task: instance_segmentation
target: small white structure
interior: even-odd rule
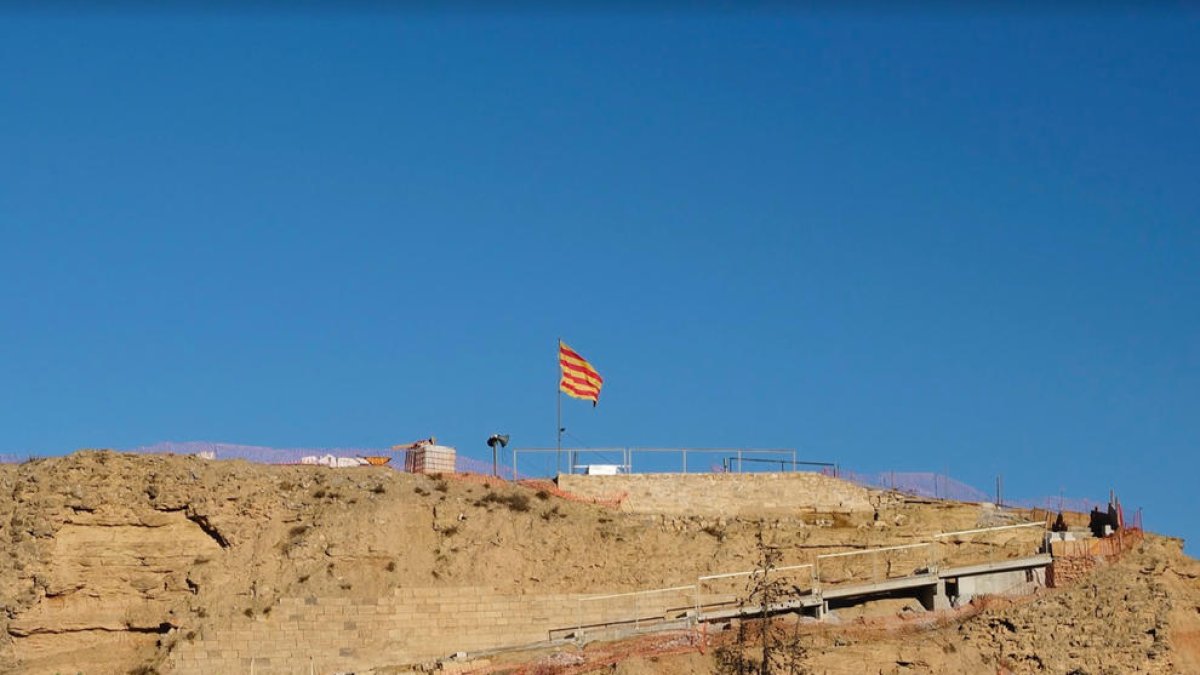
[[[327,466],[333,468],[344,468],[368,465],[367,460],[359,457],[337,457],[331,454],[327,454],[322,456],[306,456],[301,458],[300,463],[307,465],[314,465]]]
[[[598,464],[584,465],[585,475],[618,475],[623,467],[620,465]]]

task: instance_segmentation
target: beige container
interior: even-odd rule
[[[420,448],[406,451],[405,460],[405,470],[411,473],[431,474],[436,473],[454,473],[456,464],[456,451],[452,447],[433,445],[427,445]]]

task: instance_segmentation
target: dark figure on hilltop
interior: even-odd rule
[[[1051,528],[1051,532],[1066,532],[1068,528],[1063,514],[1060,510]]]
[[[1111,503],[1107,511],[1102,511],[1097,507],[1093,508],[1090,514],[1089,521],[1089,528],[1094,536],[1098,538],[1104,537],[1116,531],[1119,521],[1115,507]]]

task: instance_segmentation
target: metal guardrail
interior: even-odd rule
[[[988,535],[1000,532],[1008,532],[1033,527],[1045,528],[1045,524],[1041,522],[1031,522],[1009,525],[997,526],[986,528],[979,528],[935,534],[932,538],[934,544],[951,545],[951,540],[959,544],[969,544],[984,545],[977,541],[978,535]],[[1011,539],[1001,544],[992,543],[987,545],[986,555],[980,557],[982,561],[993,562],[1004,558],[1003,549],[1012,543]]]
[[[1045,525],[1040,522],[1031,522],[1029,523],[1024,523],[986,528],[981,528],[935,534],[933,537],[935,539],[947,537],[977,534],[1039,526],[1044,527]]]
[[[698,577],[698,581],[704,581],[725,578],[731,578],[745,576],[751,576],[768,571],[760,568],[758,569],[742,572],[736,572],[702,576]],[[799,565],[776,567],[771,568],[770,572],[780,572],[798,569],[811,568],[815,566],[812,564],[801,564]]]
[[[710,608],[728,606],[736,603],[736,601],[708,602],[701,602],[701,590],[706,586],[711,586],[711,582],[726,579],[733,579],[743,577],[751,577],[766,574],[765,570],[759,568],[752,570],[699,576],[696,583],[695,612],[697,617],[701,616],[704,608]],[[781,574],[798,570],[809,569],[814,571],[810,577],[810,592],[818,587],[815,575],[815,564],[799,564],[786,566],[774,567],[769,571],[773,574]]]
[[[845,557],[878,553],[890,551],[911,549],[924,547],[932,545],[928,542],[923,543],[892,546],[841,552],[827,554],[823,554],[816,556],[817,560],[839,557]]]
[[[647,461],[655,471],[690,473],[711,473],[716,465],[705,466],[702,458],[720,462],[721,470],[732,472],[746,472],[748,463],[752,471],[754,464],[767,464],[781,471],[797,471],[813,466],[838,474],[838,467],[835,463],[801,460],[796,449],[711,448],[670,448],[634,447],[581,448],[511,448],[511,458],[514,475],[518,475],[522,456],[526,456],[528,466],[529,456],[554,457],[554,462],[543,461],[533,473],[542,474],[562,473],[565,464],[568,473],[584,470],[590,465],[616,466],[622,473],[633,473],[635,457]],[[598,461],[581,463],[581,458],[598,457]],[[697,472],[697,459],[701,459],[700,468]],[[674,455],[674,461],[664,458]]]
[[[635,632],[640,631],[643,618],[643,613],[640,606],[640,600],[646,596],[669,593],[690,592],[694,594],[696,590],[696,585],[681,586],[613,594],[583,597],[578,599],[578,624],[577,628],[580,636],[583,632],[584,620],[583,604],[587,603],[626,598],[634,599],[633,628]],[[631,622],[628,618],[611,622],[599,622],[606,626],[609,626],[622,623],[627,624]],[[692,617],[688,617],[689,623]]]
[[[921,564],[926,572],[936,570],[937,562],[934,558],[932,541],[919,543],[831,553],[815,556],[816,568],[814,574],[819,588],[827,584],[845,584],[861,580],[852,571],[848,578],[835,581],[830,578],[823,563],[839,559],[870,556],[871,570],[869,580],[877,581],[903,577],[905,574],[892,576],[892,559],[887,559],[881,575],[880,555],[904,551],[911,551],[925,548],[927,552]],[[917,573],[920,568],[915,563],[912,573]]]

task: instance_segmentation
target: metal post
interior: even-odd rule
[[[681,450],[682,456],[682,471],[685,475],[687,472],[687,452],[686,448]]]
[[[742,473],[743,471],[742,452],[741,448],[737,450],[737,455],[738,473]]]
[[[557,399],[556,400],[556,473],[561,473],[562,437],[563,429],[562,425],[561,406],[562,401],[561,380],[556,390]],[[559,348],[561,354],[561,340],[559,340]]]
[[[513,457],[513,480],[514,482],[518,480],[517,455],[517,449],[514,447],[512,451]]]
[[[792,449],[792,469],[791,467],[792,472],[796,472],[796,451]]]

